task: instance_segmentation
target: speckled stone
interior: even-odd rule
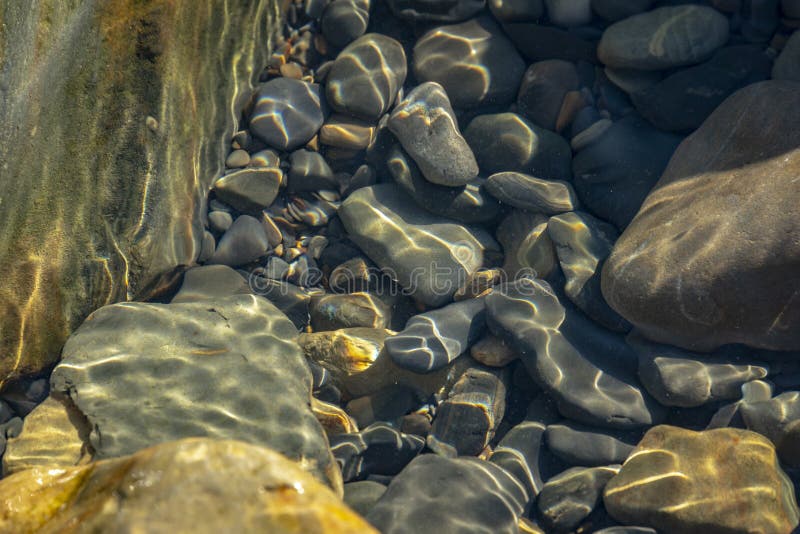
[[[560,135],[535,125],[517,114],[510,113],[480,115],[471,121],[464,132],[464,136],[473,150],[481,170],[485,173],[490,174],[507,171],[526,173],[542,179],[570,181],[571,177],[571,150],[568,143]]]
[[[556,180],[544,180],[518,172],[502,172],[489,176],[486,183],[486,188],[489,193],[505,204],[534,213],[553,215],[565,212],[574,211],[579,205],[575,192],[569,183]]]
[[[336,111],[369,121],[375,121],[392,106],[405,80],[407,71],[406,57],[402,45],[394,39],[381,34],[369,33],[350,43],[336,58],[326,79],[326,94],[328,103]]]
[[[516,95],[526,65],[512,44],[505,36],[500,28],[488,17],[479,17],[460,24],[434,28],[422,36],[414,46],[412,67],[416,79],[421,82],[433,81],[443,86],[454,107],[467,108],[490,104],[501,104],[510,103]]]
[[[99,459],[126,455],[151,445],[185,437],[200,436],[242,440],[271,447],[303,462],[313,474],[337,488],[340,483],[322,429],[310,410],[311,376],[307,363],[295,342],[296,328],[277,308],[259,296],[240,295],[208,301],[174,304],[125,303],[103,307],[90,316],[65,345],[62,360],[51,376],[51,390],[68,395],[91,424],[90,442]]]
[[[609,514],[620,522],[653,527],[664,533],[757,531],[774,534],[791,532],[798,524],[798,510],[791,481],[781,469],[772,444],[761,435],[741,429],[718,429],[699,432],[663,425],[649,430],[617,475],[605,486],[604,502]]]
[[[321,95],[319,85],[284,77],[280,77],[267,82],[259,88],[250,120],[250,131],[271,147],[281,150],[292,150],[305,144],[317,133],[325,119],[325,107]]]
[[[393,481],[384,494],[367,515],[367,520],[384,534],[412,533],[417,534],[459,534],[464,532],[464,525],[469,525],[469,531],[478,534],[501,534],[518,532],[517,524],[529,497],[518,481],[498,466],[478,459],[465,457],[451,459],[429,454],[416,457]]]
[[[224,176],[215,182],[212,189],[218,198],[238,210],[245,213],[256,213],[272,204],[277,196],[282,179],[283,173],[279,168],[250,167],[232,172]]]
[[[158,445],[125,457],[69,468],[41,467],[19,473],[0,481],[0,513],[4,517],[3,530],[9,532],[74,533],[107,532],[194,532],[199,534],[228,531],[245,532],[268,531],[288,534],[357,532],[367,534],[377,534],[362,518],[341,502],[340,497],[304,471],[301,465],[271,450],[238,441],[198,438],[192,438]]]
[[[614,24],[605,30],[598,47],[598,58],[606,65],[617,68],[629,68],[645,70],[660,70],[699,63],[709,58],[715,50],[727,43],[729,32],[729,22],[724,15],[710,7],[693,5],[659,7],[654,10],[632,16]]]
[[[340,207],[338,214],[351,239],[373,261],[381,268],[392,272],[402,287],[409,289],[413,297],[432,306],[439,306],[449,301],[464,279],[483,265],[485,255],[498,252],[499,246],[484,230],[465,226],[427,212],[415,206],[414,201],[393,184],[381,184],[359,189],[350,195]]]
[[[471,149],[462,136],[447,94],[442,86],[434,82],[425,82],[413,89],[394,109],[389,117],[388,128],[398,139],[407,153],[413,158],[425,178],[435,184],[453,187],[462,186],[476,178],[478,174],[478,165]]]

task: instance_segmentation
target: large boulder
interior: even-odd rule
[[[676,151],[664,173],[612,251],[603,269],[602,291],[609,304],[651,339],[703,352],[727,343],[743,343],[754,347],[778,350],[800,350],[800,222],[795,213],[800,197],[800,83],[771,80],[746,87],[728,98]]]
[[[0,3],[0,71],[3,79],[0,102],[0,267],[4,279],[0,295],[0,389],[10,377],[36,373],[53,364],[65,339],[92,310],[108,303],[147,296],[161,289],[181,267],[193,263],[201,248],[205,197],[211,180],[222,172],[226,145],[235,128],[236,117],[271,48],[271,36],[278,26],[277,1],[219,0],[121,0],[106,2],[44,0],[34,3],[4,2]]]

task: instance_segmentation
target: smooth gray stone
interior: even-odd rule
[[[326,294],[313,296],[309,307],[311,325],[314,331],[325,331],[356,327],[383,328],[388,327],[391,321],[392,310],[376,295],[364,292],[344,294]]]
[[[525,67],[525,63],[510,41],[505,36],[500,28],[488,17],[483,16],[457,25],[442,26],[432,29],[421,37],[414,46],[412,66],[415,77],[420,82],[434,81],[443,86],[453,106],[457,108],[469,108],[490,104],[500,105],[510,103],[516,95]]]
[[[238,295],[210,300],[177,304],[125,303],[106,306],[95,312],[66,342],[61,363],[55,369],[50,379],[52,390],[69,395],[77,408],[86,416],[92,429],[89,437],[96,459],[124,456],[158,443],[198,436],[240,440],[271,448],[306,465],[323,481],[336,468],[323,431],[310,409],[312,378],[305,358],[294,340],[297,329],[274,305],[256,295]]]
[[[251,293],[247,280],[238,272],[225,265],[208,265],[191,268],[185,273],[180,289],[170,302],[174,304],[207,300],[241,294],[247,294]]]
[[[518,172],[501,172],[489,176],[486,183],[486,188],[489,193],[502,202],[516,208],[546,215],[552,215],[572,211],[578,208],[578,199],[571,185],[567,182],[556,180],[544,180]]]
[[[663,417],[663,410],[640,388],[630,369],[630,352],[622,340],[595,325],[574,311],[565,309],[547,282],[534,279],[522,279],[496,289],[485,298],[488,324],[493,333],[508,340],[520,354],[520,358],[535,381],[557,401],[559,410],[565,417],[588,424],[609,428],[630,429],[653,425]]]
[[[578,73],[574,65],[567,61],[555,59],[537,62],[533,64],[525,71],[517,97],[517,104],[518,110],[535,124],[554,131],[565,95],[570,91],[577,90],[579,85]]]
[[[281,280],[286,278],[291,268],[289,264],[281,258],[276,256],[272,256],[267,259],[265,267],[261,273],[268,278],[275,280]]]
[[[644,70],[659,70],[695,64],[708,59],[715,51],[727,42],[729,34],[729,23],[727,18],[719,12],[710,7],[694,5],[683,5],[662,7],[643,13],[637,14],[616,23],[606,29],[598,46],[598,58],[606,65],[616,68],[628,68]]]
[[[232,225],[222,236],[214,253],[207,262],[211,264],[221,264],[231,266],[236,266],[246,264],[256,260],[267,253],[269,249],[269,243],[262,224],[256,219],[248,215],[241,215],[235,219]]]
[[[783,49],[775,61],[772,72],[772,78],[778,80],[787,80],[800,82],[800,31],[795,31],[786,43]],[[800,18],[800,13],[797,17]]]
[[[367,121],[377,121],[393,104],[406,78],[407,70],[406,57],[402,45],[394,39],[381,34],[369,33],[355,40],[339,53],[326,78],[326,94],[329,105],[337,112],[350,114]]]
[[[695,130],[729,96],[737,90],[747,85],[769,78],[772,67],[772,61],[760,47],[748,45],[728,47],[718,50],[709,61],[693,67],[681,70],[655,84],[629,95],[638,112],[660,130],[680,132]]]
[[[444,88],[436,82],[425,82],[413,89],[394,109],[389,117],[388,128],[398,139],[407,153],[413,158],[425,178],[435,184],[453,187],[463,186],[478,176],[478,165],[471,149],[461,134],[456,117]]]
[[[595,534],[658,534],[656,530],[649,527],[627,526],[613,526],[596,531]]]
[[[250,162],[250,167],[270,167],[277,168],[281,166],[281,162],[279,154],[274,149],[263,149],[251,155]]]
[[[660,82],[663,77],[662,72],[658,71],[647,71],[632,69],[618,69],[607,67],[603,70],[606,78],[630,96],[636,93],[647,89]]]
[[[547,446],[550,451],[569,465],[593,467],[618,463],[623,463],[634,449],[640,438],[638,433],[615,431],[588,426],[566,420],[556,424],[548,425],[545,434]]]
[[[536,22],[544,13],[544,6],[542,0],[488,0],[488,5],[493,16],[501,23],[520,22]]]
[[[537,496],[550,474],[551,467],[550,454],[545,445],[544,436],[546,427],[559,419],[554,407],[550,406],[551,401],[543,396],[539,396],[531,402],[525,419],[509,430],[498,443],[488,461],[501,467],[517,479],[525,488],[532,500]]]
[[[374,505],[386,491],[386,486],[377,482],[365,480],[346,483],[344,486],[344,493],[343,500],[348,506],[360,515],[364,516],[371,510]]]
[[[247,166],[250,161],[250,157],[246,150],[239,149],[231,152],[226,159],[225,163],[226,167],[231,168],[239,168]]]
[[[318,131],[324,122],[326,116],[319,85],[280,76],[261,85],[258,91],[250,120],[250,131],[270,146],[280,150],[292,150],[307,143]]]
[[[333,172],[323,156],[317,152],[301,149],[291,153],[289,157],[291,166],[288,175],[287,192],[300,192],[326,190],[338,190],[338,184]]]
[[[209,231],[204,231],[200,251],[197,259],[198,263],[204,263],[210,259],[214,253],[216,246],[216,241],[213,235]]]
[[[572,161],[573,185],[583,205],[595,215],[614,224],[622,231],[631,221],[649,192],[661,176],[682,138],[676,135],[659,131],[639,116],[632,115],[615,122],[602,133],[598,139],[576,154]]]
[[[592,63],[597,63],[595,42],[584,39],[574,31],[569,31],[554,27],[531,23],[521,23],[515,22],[502,25],[505,32],[514,44],[527,59],[534,62],[538,61],[556,59],[576,62],[581,61]]]
[[[262,268],[257,268],[248,276],[248,282],[252,292],[267,299],[285,314],[299,330],[310,324],[310,314],[309,309],[312,296],[312,292],[285,281],[272,280],[262,275]]]
[[[554,25],[567,28],[581,26],[591,23],[592,16],[591,0],[544,0],[549,22]]]
[[[366,32],[369,21],[369,0],[334,0],[326,6],[320,20],[320,29],[327,42],[337,48],[343,48]]]
[[[221,233],[227,230],[231,226],[233,219],[230,213],[223,211],[211,211],[208,216],[209,223],[209,227],[213,230]]]
[[[554,247],[547,231],[547,217],[541,215],[519,210],[514,210],[501,221],[496,230],[496,237],[501,244],[505,253],[503,269],[507,280],[514,280],[524,277],[548,278],[557,268],[557,260]]]
[[[665,406],[688,407],[695,407],[722,400],[734,400],[741,398],[741,388],[745,383],[767,377],[768,372],[767,367],[739,362],[732,358],[718,357],[695,353],[667,345],[662,345],[650,342],[633,332],[627,339],[628,344],[635,350],[639,358],[638,374],[642,383],[658,402]]]
[[[234,171],[222,177],[215,182],[212,189],[218,198],[240,211],[246,213],[256,213],[270,206],[278,195],[283,173],[279,168],[250,167]]]
[[[600,504],[603,490],[607,482],[619,472],[619,466],[605,466],[603,467],[577,467],[571,468],[547,481],[537,498],[537,507],[544,526],[553,531],[560,532],[571,531],[579,526],[584,519]]]
[[[800,392],[794,391],[788,391],[768,400],[743,401],[739,408],[747,428],[765,436],[774,443],[781,461],[791,467],[800,467]]]
[[[485,5],[485,0],[386,0],[394,14],[399,18],[413,22],[458,22],[468,19],[482,10]]]
[[[571,177],[571,160],[572,154],[569,144],[559,135],[544,128],[535,125],[519,115],[512,113],[478,115],[474,118],[464,131],[464,136],[474,153],[481,170],[487,174],[509,171],[525,173],[544,179],[569,181]]]
[[[330,438],[331,449],[343,472],[343,479],[347,482],[366,479],[369,475],[386,475],[393,476],[399,473],[421,452],[425,445],[425,440],[418,436],[403,433],[385,423],[375,423],[354,434],[340,434]]]
[[[367,515],[366,519],[383,534],[462,534],[467,524],[470,532],[483,533],[511,534],[518,532],[517,523],[523,512],[529,497],[518,481],[499,467],[491,463],[468,457],[452,459],[430,454],[417,456],[398,476],[393,479],[386,492]]]
[[[508,376],[503,370],[475,367],[467,370],[458,380],[448,394],[447,399],[438,406],[427,440],[428,448],[438,454],[449,457],[464,456],[479,456],[493,438],[498,427],[505,414]]]
[[[395,182],[420,206],[431,213],[466,223],[488,222],[496,219],[500,211],[500,204],[485,188],[486,179],[479,177],[461,187],[449,187],[433,184],[423,177],[416,164],[397,143],[389,151],[386,165]]]
[[[355,190],[339,208],[338,214],[352,241],[383,270],[389,272],[410,295],[430,306],[440,306],[450,301],[455,292],[467,278],[484,265],[485,258],[499,252],[499,246],[489,234],[481,229],[468,227],[429,213],[416,206],[413,200],[394,184],[381,184]]]
[[[547,224],[548,233],[553,244],[562,270],[566,278],[564,290],[568,298],[589,317],[604,326],[614,331],[627,332],[632,326],[608,305],[601,291],[601,275],[603,263],[610,253],[618,236],[616,229],[609,224],[599,220],[586,213],[575,211],[551,217]]]
[[[396,335],[387,338],[384,343],[384,348],[398,366],[421,374],[440,369],[468,350],[470,346],[485,332],[485,313],[483,299],[471,299],[453,303],[441,308],[413,316],[408,322],[403,330]]]
[[[648,10],[653,3],[653,0],[591,0],[592,9],[603,19],[614,22]]]

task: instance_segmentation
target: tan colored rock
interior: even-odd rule
[[[271,47],[271,35],[277,28],[279,1],[230,2],[221,0],[115,0],[99,2],[44,0],[34,3],[0,2],[0,70],[3,80],[0,102],[0,267],[4,279],[0,294],[0,389],[9,377],[36,373],[56,362],[65,339],[92,310],[109,303],[145,297],[163,290],[181,267],[192,264],[200,251],[203,234],[203,208],[208,186],[224,167],[225,152],[245,97],[249,94]]]
[[[89,443],[90,426],[84,415],[77,409],[69,398],[53,393],[25,417],[21,434],[17,437],[9,440],[2,458],[4,476],[27,469],[50,466],[72,466],[90,462],[94,451]]]
[[[131,456],[67,468],[37,468],[17,473],[0,481],[0,533],[52,533],[137,532],[160,533],[189,532],[196,534],[226,532],[268,532],[276,534],[335,533],[348,532],[372,534],[377,532],[340,500],[336,495],[293,462],[271,450],[236,441],[193,438],[163,444],[140,451]]]
[[[316,398],[312,397],[311,404],[311,410],[328,437],[341,434],[356,433],[360,431],[355,420],[351,417],[340,407],[334,404],[322,401]]]
[[[649,430],[624,464],[620,472],[605,486],[604,501],[609,514],[621,523],[650,526],[665,534],[708,534],[726,532],[751,532],[783,534],[793,531],[800,518],[792,484],[780,467],[772,442],[759,434],[745,430],[726,428],[697,432],[661,424]]]
[[[693,134],[678,147],[662,176],[616,244],[602,271],[602,292],[610,306],[652,340],[695,350],[708,351],[725,344],[738,343],[774,350],[800,350],[800,239],[800,220],[797,216],[800,186],[800,82],[768,81],[749,85],[726,99]]]

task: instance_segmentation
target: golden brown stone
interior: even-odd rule
[[[36,373],[55,362],[64,340],[91,311],[105,304],[159,293],[182,267],[194,263],[203,239],[203,208],[209,184],[223,169],[224,158],[244,95],[248,95],[270,48],[279,10],[277,1],[169,0],[111,0],[100,2],[41,1],[36,3],[0,2],[0,70],[4,75],[0,97],[0,239],[0,269],[4,279],[0,294],[0,389],[9,377]]]
[[[760,434],[740,429],[726,428],[697,432],[661,424],[649,430],[624,464],[618,475],[609,481],[604,491],[604,503],[610,515],[622,523],[652,526],[665,534],[680,533],[753,532],[783,534],[791,532],[798,523],[799,514],[791,481],[781,469],[772,443]]]
[[[153,533],[190,532],[197,534],[222,532],[319,533],[354,532],[372,534],[377,532],[340,500],[336,495],[293,462],[271,450],[236,441],[194,438],[162,444],[140,451],[131,456],[67,468],[36,468],[14,474],[0,482],[0,533],[36,532],[40,533],[143,532]]]
[[[355,420],[348,415],[342,408],[336,405],[322,401],[312,397],[311,404],[311,408],[316,418],[323,428],[326,434],[329,438],[335,435],[359,432],[358,426]]]

